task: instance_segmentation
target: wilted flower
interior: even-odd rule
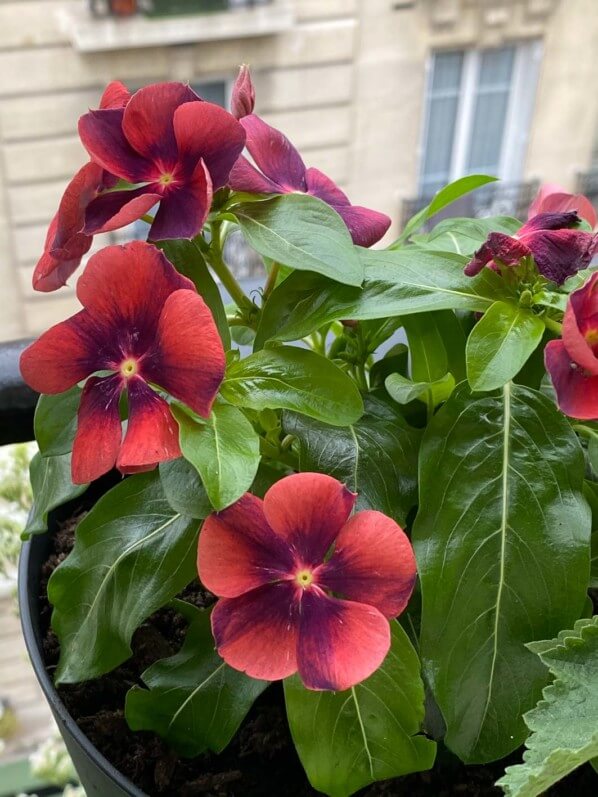
[[[588,198],[581,194],[572,194],[555,184],[548,183],[541,186],[529,209],[528,218],[532,218],[542,213],[560,213],[568,211],[574,211],[594,229],[598,222],[596,211]]]
[[[333,477],[315,473],[301,473],[282,478],[269,489],[263,501],[250,494],[205,521],[200,536],[197,567],[203,584],[220,598],[212,613],[212,626],[218,652],[229,665],[259,679],[272,680],[282,679],[298,671],[305,686],[317,690],[345,690],[368,677],[380,666],[390,647],[389,619],[398,616],[407,605],[416,577],[416,564],[410,542],[398,524],[378,511],[362,511],[349,518],[357,497]]]

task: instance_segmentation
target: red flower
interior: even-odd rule
[[[77,284],[77,295],[84,309],[66,321],[55,325],[24,351],[21,357],[21,371],[26,382],[36,391],[48,394],[62,393],[87,378],[78,413],[78,426],[73,448],[72,475],[74,483],[88,483],[116,465],[123,473],[152,469],[159,462],[180,456],[177,425],[165,400],[150,385],[156,385],[184,403],[199,415],[208,416],[224,375],[225,355],[212,315],[190,281],[178,273],[161,252],[145,242],[133,242],[124,246],[107,247],[92,257]],[[119,405],[122,392],[128,393],[128,427],[123,441]],[[111,371],[109,376],[91,376],[100,371]]]
[[[231,99],[231,113],[239,120],[253,113],[255,102],[255,91],[248,66],[242,65],[237,78],[233,87]]]
[[[232,167],[244,146],[245,134],[238,121],[229,113],[218,106],[201,100],[189,86],[178,83],[160,83],[139,89],[123,108],[102,109],[85,114],[79,121],[80,136],[93,161],[112,174],[138,187],[128,190],[111,191],[98,197],[87,207],[85,233],[90,234],[108,231],[125,225],[139,218],[159,201],[160,207],[150,230],[149,239],[154,240],[192,238],[200,232],[210,210],[213,191],[226,184]]]
[[[388,618],[394,618],[406,608],[416,577],[415,558],[408,538],[394,521],[377,511],[363,511],[348,519],[357,497],[336,480],[323,474],[303,473],[285,477],[268,490],[263,501],[248,493],[226,510],[211,515],[204,523],[199,542],[198,569],[203,585],[220,597],[212,615],[212,627],[219,654],[231,666],[255,678],[269,680],[282,679],[298,671],[306,687],[317,690],[345,690],[371,675],[383,661],[391,644]]]
[[[516,236],[511,236],[501,233],[490,233],[486,241],[465,268],[465,275],[472,276],[477,274],[487,265],[495,267],[495,261],[507,266],[516,266],[524,257],[532,257],[540,273],[549,280],[560,285],[568,278],[589,265],[598,247],[598,235],[568,228],[578,224],[581,220],[575,211],[558,213],[542,213],[531,218],[521,227]]]
[[[331,206],[342,218],[349,230],[355,244],[368,247],[380,240],[389,228],[391,221],[387,215],[363,207],[353,206],[348,198],[330,178],[315,168],[307,168],[297,150],[281,132],[270,126],[253,113],[240,120],[247,134],[247,148],[258,169],[254,167],[244,156],[240,157],[231,171],[229,183],[233,190],[259,194],[280,194],[300,192],[316,196]]]
[[[555,184],[544,184],[540,188],[529,209],[528,215],[530,219],[539,214],[548,212],[553,213],[560,213],[568,211],[576,211],[581,218],[588,222],[591,228],[595,228],[598,222],[597,214],[588,198],[581,194],[574,195]]]
[[[563,322],[562,340],[555,340],[548,343],[545,349],[545,363],[555,389],[559,408],[568,416],[579,419],[598,419],[598,273],[594,273],[584,286],[570,295]]]
[[[92,236],[83,233],[85,222],[85,212],[89,203],[105,188],[111,188],[118,179],[107,173],[98,165],[91,162],[81,168],[67,186],[58,210],[49,227],[42,256],[36,266],[33,276],[33,286],[35,290],[47,292],[55,290],[63,286],[79,265],[83,256],[89,251],[92,243]],[[131,95],[122,83],[115,81],[108,85],[100,101],[100,109],[124,107]]]

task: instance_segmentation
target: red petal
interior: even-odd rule
[[[240,123],[229,113],[219,106],[206,102],[201,103],[187,103],[178,108],[174,115],[174,130],[178,147],[179,159],[186,174],[192,172],[201,158],[205,162],[215,191],[227,183],[231,169],[245,146],[245,132]]]
[[[91,257],[77,284],[77,295],[83,306],[93,313],[94,318],[100,318],[107,325],[118,331],[134,327],[145,332],[150,328],[154,331],[164,304],[169,295],[179,289],[194,289],[191,281],[179,274],[161,251],[146,242],[134,241],[123,246],[106,247]]]
[[[242,118],[241,122],[247,134],[246,146],[253,159],[263,174],[279,185],[285,191],[300,191],[305,192],[307,188],[305,176],[306,170],[305,164],[298,152],[288,139],[278,130],[268,125],[255,114]]]
[[[298,602],[296,598],[296,588],[288,582],[281,582],[253,590],[238,597],[220,599],[212,612],[212,628],[218,652],[226,663],[254,678],[272,681],[290,676],[297,671],[296,655],[298,632]]]
[[[284,478],[275,483],[267,492],[264,499],[264,513],[270,525],[276,533],[283,537],[296,552],[303,565],[319,565],[351,513],[357,496],[347,489],[342,483],[327,475],[315,473],[298,473]]]
[[[290,549],[272,530],[265,519],[262,500],[247,493],[234,504],[221,512],[210,515],[204,523],[200,534],[198,552],[198,572],[201,581],[206,588],[220,597],[232,598],[274,581],[285,579],[292,570],[294,562]]]
[[[391,224],[391,219],[383,213],[359,206],[332,205],[342,218],[350,232],[354,244],[367,248],[378,242],[387,232]]]
[[[568,229],[560,229],[549,231],[541,231],[525,236],[525,242],[533,254],[535,262],[541,274],[548,279],[560,285],[569,277],[589,266],[598,246],[598,236],[583,231]]]
[[[375,608],[358,602],[339,600],[314,589],[305,591],[301,603],[301,607],[297,661],[299,673],[306,688],[317,690],[344,691],[369,677],[383,662],[389,650],[391,640],[389,621]]]
[[[596,313],[598,301],[598,273],[594,273],[583,287],[572,293],[569,298],[563,321],[563,329],[562,336],[564,345],[571,360],[591,374],[598,375],[598,360],[580,328],[585,319],[593,317]]]
[[[178,160],[177,147],[173,126],[173,118],[176,110],[185,103],[203,104],[193,90],[187,85],[177,82],[164,82],[147,86],[138,90],[132,97],[125,110],[122,125],[123,132],[130,145],[141,155],[156,164],[165,173],[173,169]]]
[[[204,163],[200,160],[197,164],[195,171],[187,183],[179,187],[174,188],[163,197],[157,214],[149,232],[149,238],[154,241],[183,238],[191,239],[200,233],[209,213],[212,199],[212,186],[210,176]]]
[[[68,184],[62,198],[56,215],[54,233],[52,237],[48,236],[45,248],[53,252],[68,245],[73,236],[83,231],[86,208],[95,197],[103,182],[103,169],[94,163],[88,163],[79,170]]]
[[[106,367],[101,352],[105,331],[90,323],[85,312],[81,311],[73,317],[52,327],[44,333],[32,344],[23,351],[20,360],[20,367],[23,378],[35,391],[48,394],[56,394],[66,391],[95,371]]]
[[[350,518],[337,537],[333,557],[318,571],[318,584],[346,598],[376,607],[381,613],[390,618],[398,616],[405,608],[411,595],[416,579],[416,561],[410,541],[404,532],[392,519],[377,511],[362,511]]]
[[[200,296],[193,290],[180,290],[171,294],[166,300],[160,316],[155,349],[142,366],[143,376],[149,381],[155,383],[203,417],[208,417],[224,376],[226,360],[223,346],[210,310]]]
[[[90,377],[84,388],[78,413],[78,425],[73,447],[72,460],[72,479],[74,484],[85,484],[98,478],[114,467],[121,442],[122,431],[119,410],[119,402],[122,386],[121,378],[117,375],[106,378]]]
[[[493,257],[493,253],[486,241],[475,253],[473,257],[467,265],[464,270],[465,275],[470,276],[474,276],[481,272],[484,267],[492,262]]]
[[[525,237],[531,233],[541,231],[566,229],[580,223],[581,219],[574,210],[566,212],[543,212],[536,215],[527,221],[520,229],[517,234],[520,239],[525,240]]]
[[[132,183],[150,182],[159,177],[159,173],[151,162],[141,156],[130,146],[123,133],[122,126],[124,110],[120,108],[95,111],[91,111],[81,117],[79,121],[79,134],[82,142],[94,162],[112,174],[122,178]]]
[[[548,212],[557,213],[569,211],[576,211],[580,217],[588,222],[593,229],[598,222],[598,218],[590,200],[582,194],[573,195],[557,184],[544,184],[540,188],[529,209],[528,218],[532,218],[540,213]]]
[[[331,205],[335,205],[340,206],[345,205],[350,206],[350,201],[346,194],[326,175],[318,169],[312,167],[306,170],[306,178],[307,192],[321,199]]]
[[[126,434],[116,464],[121,473],[128,473],[151,469],[161,462],[181,457],[178,426],[167,402],[154,391],[139,376],[128,379],[127,389],[128,393],[129,416]]]
[[[240,68],[239,74],[234,84],[231,97],[231,111],[235,118],[240,119],[252,113],[255,105],[255,92],[249,68],[245,63]]]
[[[257,194],[276,194],[285,193],[284,189],[276,183],[262,175],[244,156],[240,156],[232,169],[229,178],[229,186],[235,191]]]
[[[101,98],[99,105],[100,109],[123,108],[127,105],[131,97],[131,93],[123,83],[119,81],[112,81],[106,88]]]
[[[556,393],[558,406],[562,412],[571,417],[583,420],[593,420],[598,419],[598,376],[586,376],[583,369],[573,363],[562,341],[555,340],[549,342],[545,349],[545,362],[546,368],[550,375]]]
[[[58,257],[46,252],[42,256],[38,262],[33,273],[32,284],[34,289],[41,292],[51,292],[65,285],[68,279],[78,267],[84,254],[90,249],[93,239],[88,236],[79,234],[71,239],[68,244],[73,250],[73,254],[69,257],[64,255],[65,250],[62,250],[62,257]]]
[[[161,200],[161,195],[151,192],[150,186],[133,190],[113,191],[102,194],[93,200],[87,208],[85,219],[85,233],[92,235],[111,231],[122,228],[139,219]]]

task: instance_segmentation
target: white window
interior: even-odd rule
[[[437,52],[430,58],[422,148],[419,192],[422,197],[429,197],[448,182],[470,173],[488,173],[510,182],[521,180],[541,58],[541,44],[538,40],[493,49]]]

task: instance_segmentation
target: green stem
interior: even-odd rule
[[[214,222],[212,225],[212,236],[209,257],[209,262],[222,284],[238,307],[244,311],[253,309],[253,304],[249,298],[245,293],[224,261],[222,254],[222,245],[220,237],[220,222]]]
[[[426,392],[427,416],[427,423],[430,423],[434,415],[434,411],[435,409],[433,393],[432,389],[428,389]]]
[[[562,324],[547,316],[544,316],[543,319],[546,328],[560,336],[562,335]]]
[[[359,387],[362,392],[368,392],[369,389],[367,377],[364,365],[361,363],[353,365],[353,370],[357,383]]]
[[[264,304],[276,286],[278,276],[280,269],[280,263],[274,262],[271,267],[266,280],[264,287],[263,296]]]
[[[144,214],[141,218],[142,221],[151,226],[153,224],[154,218],[154,217],[148,214]]]

